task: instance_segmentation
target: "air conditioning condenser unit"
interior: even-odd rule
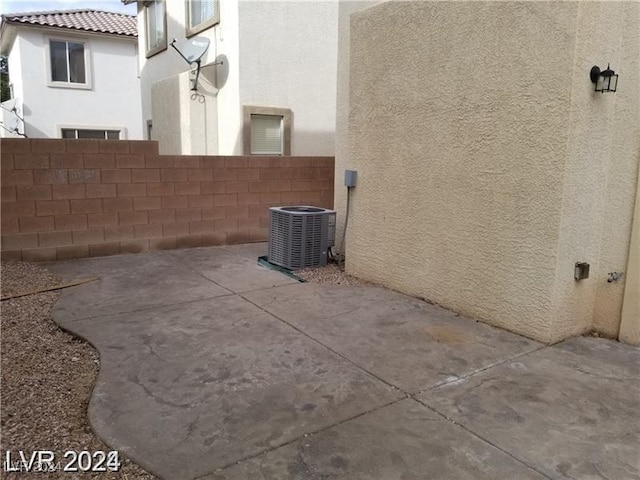
[[[316,266],[323,266],[327,264],[329,248],[335,244],[336,211],[332,210],[310,206],[283,206],[270,208],[270,222],[268,246],[268,262],[275,264],[291,270]]]

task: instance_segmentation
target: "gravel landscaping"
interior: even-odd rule
[[[298,277],[308,282],[315,283],[326,283],[348,285],[373,285],[370,283],[347,274],[343,271],[341,271],[336,263],[330,263],[323,267],[314,267],[297,270],[293,273]]]
[[[55,451],[55,459],[65,465],[70,461],[62,456],[68,451],[106,452],[111,450],[94,435],[87,421],[87,406],[99,368],[99,355],[90,344],[60,329],[51,319],[50,312],[60,295],[60,291],[52,291],[2,301],[0,326],[1,342],[1,399],[2,463],[5,459],[6,451],[11,451],[12,460],[19,460],[19,451],[23,451],[28,459],[32,452],[39,450]],[[22,262],[2,262],[1,279],[2,296],[53,286],[60,283],[59,279],[38,264]],[[118,472],[86,473],[73,473],[58,471],[51,473],[34,472],[30,474],[4,471],[2,477],[6,479],[43,478],[150,479],[157,478],[120,455],[121,466]]]

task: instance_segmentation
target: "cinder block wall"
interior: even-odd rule
[[[334,157],[159,156],[157,142],[131,141],[40,139],[3,139],[0,143],[2,200],[1,205],[2,259],[39,261],[142,252],[152,250],[265,241],[267,237],[268,206],[290,204],[309,204],[329,208],[333,206]]]

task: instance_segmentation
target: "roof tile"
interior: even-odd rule
[[[78,9],[74,10],[61,10],[8,14],[2,15],[3,21],[16,25],[20,24],[62,28],[66,29],[122,35],[136,37],[137,33],[137,25],[135,16],[91,9]]]

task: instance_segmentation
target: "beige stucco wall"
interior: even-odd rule
[[[619,337],[620,340],[635,345],[640,345],[640,172],[639,170],[637,189],[634,212],[634,218],[629,249],[629,253],[625,275],[626,280],[621,317]]]
[[[347,190],[344,184],[344,169],[352,169],[349,157],[349,114],[350,104],[349,99],[350,77],[350,51],[351,15],[382,2],[378,0],[363,0],[359,1],[347,0],[340,0],[338,15],[338,43],[336,101],[336,120],[335,143],[336,173],[334,177],[334,203],[342,208],[336,217],[337,228],[340,233],[344,230],[345,211]],[[342,238],[339,234],[336,239],[336,252],[342,252]]]
[[[187,71],[159,81],[153,84],[151,90],[151,103],[153,115],[153,124],[152,139],[159,142],[160,154],[167,155],[202,155],[213,154],[218,151],[218,135],[207,135],[207,132],[217,131],[217,102],[215,86],[208,76],[209,71],[203,70],[199,77],[197,94],[191,90],[194,76]]]
[[[390,2],[353,14],[350,33],[348,149],[337,148],[336,183],[340,185],[345,167],[357,169],[359,183],[352,193],[352,210],[347,237],[347,271],[548,343],[595,327],[616,336],[625,282],[606,283],[606,272],[623,271],[626,267],[640,148],[638,132],[638,3],[567,2]],[[615,94],[595,94],[588,75],[593,64],[605,67],[608,61],[620,74],[620,90]],[[577,283],[573,278],[573,265],[577,260],[591,263],[591,278]],[[344,188],[336,186],[336,209],[344,211]],[[345,119],[338,114],[338,132]]]
[[[607,53],[611,52],[611,63],[619,66],[620,88],[604,111],[609,122],[610,144],[603,148],[606,168],[606,188],[602,202],[602,224],[598,267],[600,273],[597,279],[597,294],[593,319],[595,329],[613,337],[618,333],[624,291],[629,277],[627,269],[629,253],[639,253],[640,247],[636,240],[635,249],[630,245],[632,221],[640,222],[640,215],[634,212],[634,194],[640,186],[637,179],[640,172],[640,2],[629,2],[624,9],[620,7],[609,14],[605,14],[608,4],[583,5],[583,10],[590,12],[589,16],[599,28],[606,21],[612,34],[603,37],[610,39]],[[617,283],[606,283],[607,272],[625,272],[624,280]],[[601,120],[592,118],[590,124],[594,130],[597,124],[601,125]],[[636,310],[636,324],[640,323],[640,311]]]

